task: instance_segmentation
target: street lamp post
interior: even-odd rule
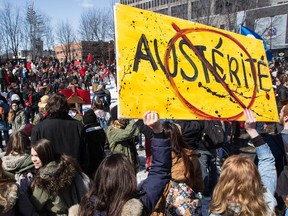
[[[32,56],[32,60],[34,60],[35,56],[35,47],[36,31],[35,27],[36,23],[36,13],[33,8],[33,4],[31,4],[28,8],[26,20],[29,22],[30,26],[30,32],[31,46]]]

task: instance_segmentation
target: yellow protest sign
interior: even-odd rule
[[[126,118],[141,118],[145,111],[152,110],[159,112],[161,118],[172,119],[209,119],[232,120],[244,120],[243,108],[251,108],[255,113],[258,121],[277,121],[278,117],[274,93],[265,52],[262,41],[205,25],[123,5],[117,4],[115,8],[116,50],[119,93],[119,116]]]

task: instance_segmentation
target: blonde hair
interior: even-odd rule
[[[221,214],[228,213],[231,209],[228,207],[234,204],[240,205],[239,213],[232,214],[235,215],[244,216],[248,215],[253,216],[264,216],[269,215],[268,207],[264,199],[265,188],[263,187],[261,182],[261,178],[256,166],[250,159],[243,157],[234,155],[230,157],[225,161],[223,165],[222,170],[219,181],[214,190],[209,210],[212,213],[217,214]]]
[[[128,121],[125,119],[116,119],[118,120],[114,120],[112,123],[112,125],[114,128],[121,129],[125,129],[128,124]]]

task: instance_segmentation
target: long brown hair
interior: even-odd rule
[[[29,137],[22,131],[17,131],[10,136],[6,151],[5,156],[11,154],[17,154],[22,155],[25,153],[30,154],[31,144]]]
[[[106,215],[113,216],[119,216],[125,203],[130,199],[134,197],[137,185],[136,176],[135,170],[133,164],[129,160],[124,154],[117,153],[109,156],[103,160],[96,172],[91,190],[88,193],[82,200],[80,207],[79,216],[90,216],[94,215],[95,211],[106,212]]]
[[[264,197],[265,189],[261,183],[261,178],[256,166],[250,159],[236,155],[234,155],[225,160],[220,177],[219,181],[214,190],[209,210],[211,213],[218,214],[222,214],[226,213],[230,211],[229,204],[237,204],[240,208],[240,212],[236,215],[243,216],[249,215],[252,216],[257,216],[259,215],[264,216],[268,215],[268,208],[265,202]]]
[[[176,124],[171,123],[167,121],[165,122],[163,122],[162,126],[164,130],[165,135],[170,138],[171,142],[172,151],[176,154],[177,158],[182,158],[184,163],[185,171],[185,177],[190,179],[193,183],[194,177],[193,175],[194,171],[194,167],[192,162],[190,158],[192,156],[187,153],[188,145],[185,143],[181,134],[180,130]]]
[[[68,155],[64,154],[60,154],[56,152],[55,151],[52,144],[49,140],[45,139],[40,139],[33,143],[31,144],[31,148],[33,148],[36,152],[43,165],[40,169],[42,169],[48,164],[53,161],[55,161],[56,162],[58,167],[63,167],[63,163],[65,168],[66,167],[68,168],[63,173],[71,171],[75,169],[77,171],[82,171],[79,164],[78,163],[75,159]],[[32,185],[31,183],[31,188],[34,188],[38,183],[40,178],[36,177],[40,175],[40,172],[37,172],[36,176],[33,180]],[[49,188],[51,187],[46,187]]]

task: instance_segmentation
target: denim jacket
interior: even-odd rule
[[[269,210],[271,211],[271,215],[273,215],[273,213],[274,209],[277,204],[276,199],[275,201],[274,194],[276,189],[277,177],[275,165],[275,161],[274,156],[273,156],[267,143],[265,143],[265,144],[258,147],[256,147],[256,153],[259,159],[258,166],[258,170],[260,174],[263,185],[266,189],[266,191],[264,194],[264,200],[265,200]],[[220,216],[220,214],[215,214],[211,213],[208,215],[213,216]],[[235,212],[237,212],[237,209],[235,209]]]

